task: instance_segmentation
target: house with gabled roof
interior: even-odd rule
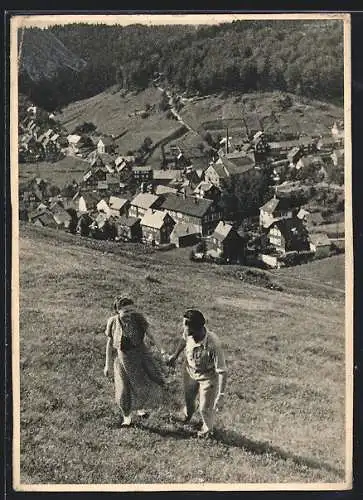
[[[259,223],[262,228],[268,228],[274,222],[281,219],[287,219],[291,218],[295,216],[299,209],[295,202],[288,197],[276,197],[276,195],[263,205],[260,209]]]
[[[174,244],[178,248],[192,246],[197,244],[201,237],[201,234],[199,228],[193,224],[181,222],[176,223],[170,236],[170,242]]]
[[[101,196],[96,192],[91,191],[87,192],[82,192],[78,191],[72,200],[78,203],[78,212],[83,213],[98,209],[97,208],[97,205],[101,198]]]
[[[113,153],[115,150],[115,145],[113,137],[105,136],[101,137],[97,143],[97,149],[98,153]]]
[[[135,181],[141,183],[141,182],[145,182],[152,181],[153,179],[153,169],[148,166],[134,166],[132,169],[132,175]]]
[[[219,188],[223,187],[235,178],[248,177],[252,172],[256,172],[255,167],[255,161],[249,156],[239,154],[237,155],[225,155],[219,158],[216,162],[209,165],[205,172],[205,181],[215,185]]]
[[[67,136],[68,146],[68,154],[73,155],[75,155],[79,153],[80,148],[82,144],[82,138],[80,135],[76,134],[70,134]]]
[[[129,162],[125,157],[118,156],[115,160],[115,171],[119,174],[121,182],[122,181],[127,181],[132,175],[132,167],[133,163]]]
[[[142,229],[143,239],[144,242],[158,245],[165,244],[170,242],[170,235],[175,225],[175,221],[168,213],[164,211],[156,210],[149,209],[144,215],[141,220],[140,223]]]
[[[216,186],[216,187],[221,188],[227,180],[228,176],[222,164],[221,164],[214,163],[209,165],[205,172],[205,181]]]
[[[167,185],[173,182],[174,181],[181,181],[182,179],[182,171],[180,170],[171,170],[154,169],[153,172],[153,178],[154,182],[160,185],[163,184],[163,185]]]
[[[140,193],[132,199],[130,203],[129,215],[133,217],[141,217],[145,214],[147,210],[151,209],[155,209],[159,208],[161,201],[162,203],[162,198],[153,194],[149,193]]]
[[[303,137],[295,139],[283,141],[275,141],[269,142],[269,155],[275,157],[286,157],[291,150],[296,147],[300,148],[304,154],[311,154],[316,152],[318,147],[317,140],[311,137]]]
[[[197,226],[200,232],[203,236],[211,233],[222,218],[222,210],[217,203],[212,200],[186,196],[183,194],[168,193],[164,195],[165,199],[160,206],[160,210],[167,211],[176,222],[192,223]]]
[[[83,176],[83,183],[88,186],[93,186],[93,187],[97,186],[98,182],[102,181],[105,182],[108,173],[107,169],[103,166],[91,166],[91,167],[87,169]]]
[[[108,173],[114,173],[115,171],[115,163],[114,159],[110,154],[106,153],[100,153],[96,151],[93,151],[90,156],[89,155],[88,161],[90,161],[92,167],[101,167],[105,168]]]
[[[215,229],[213,233],[207,241],[207,246],[211,254],[228,262],[242,262],[243,260],[245,251],[244,246],[244,240],[233,226],[223,221],[220,221]]]
[[[118,216],[127,215],[130,205],[130,201],[124,198],[122,198],[115,196],[110,196],[108,204],[109,208],[109,212],[111,216]]]
[[[71,225],[72,221],[72,217],[68,211],[63,207],[61,203],[57,202],[53,202],[50,206],[49,209],[52,213],[55,221],[56,221],[58,228],[65,229],[69,229]]]
[[[201,181],[196,187],[193,192],[193,195],[200,198],[204,198],[211,199],[217,201],[220,199],[221,194],[221,190],[215,185],[209,182],[203,181]]]
[[[92,222],[89,226],[92,237],[96,239],[113,239],[116,235],[116,228],[105,213],[99,213]]]
[[[33,213],[29,216],[29,220],[35,225],[41,227],[58,228],[58,225],[55,219],[53,214],[50,210],[46,209],[38,211],[37,211]]]
[[[90,225],[92,224],[93,220],[89,214],[87,213],[89,212],[84,212],[79,215],[78,221],[76,227],[76,233],[81,235],[82,236],[88,236],[90,232]]]
[[[103,197],[97,204],[96,207],[97,211],[106,215],[109,217],[110,215],[110,210],[109,206],[107,202]]]
[[[140,223],[140,218],[134,217],[123,216],[115,218],[115,223],[117,235],[116,240],[135,242],[141,241],[142,237],[142,231]]]
[[[120,190],[120,180],[119,176],[115,174],[107,173],[105,182],[106,184],[106,189],[114,193],[118,193]]]
[[[309,237],[308,232],[300,220],[296,218],[286,218],[284,219],[280,219],[273,222],[268,229],[267,237],[269,242],[275,249],[278,253],[283,254],[290,252],[310,251]]]

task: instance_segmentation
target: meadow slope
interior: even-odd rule
[[[119,154],[125,154],[130,150],[137,150],[143,143],[145,137],[150,137],[155,144],[176,131],[181,125],[175,120],[165,118],[167,113],[159,111],[159,104],[161,100],[161,92],[155,88],[149,88],[136,94],[128,92],[124,97],[113,87],[90,98],[72,103],[64,108],[57,118],[70,134],[78,126],[84,122],[92,122],[97,128],[97,132],[101,134],[113,134],[116,138],[115,143],[118,147]],[[133,113],[143,111],[147,105],[154,106],[148,118],[135,117]]]
[[[343,120],[343,108],[335,105],[290,94],[291,106],[285,109],[281,107],[280,102],[284,94],[279,91],[273,92],[255,92],[233,95],[220,95],[208,96],[196,101],[188,102],[180,113],[183,119],[191,126],[196,129],[202,127],[213,134],[220,133],[225,136],[227,126],[231,137],[236,140],[246,136],[245,117],[247,125],[253,128],[257,126],[262,128],[269,134],[278,137],[279,133],[299,133],[303,135],[330,135],[331,127],[335,121]]]
[[[320,296],[318,288],[311,296],[287,288],[281,293],[250,285],[222,273],[221,268],[193,264],[186,259],[175,261],[172,252],[128,255],[99,251],[79,244],[79,239],[60,240],[28,227],[22,227],[20,242],[21,481],[25,483],[189,483],[217,482],[240,483],[279,482],[338,482],[344,480],[344,295]],[[225,408],[218,418],[216,440],[197,441],[193,426],[184,428],[170,418],[181,406],[181,361],[172,374],[171,404],[150,416],[143,424],[127,430],[115,428],[112,383],[103,376],[105,339],[103,330],[116,292],[130,293],[147,314],[155,334],[168,350],[172,350],[180,333],[180,318],[185,308],[195,305],[205,312],[210,327],[219,333],[226,351],[229,370],[229,381]]]

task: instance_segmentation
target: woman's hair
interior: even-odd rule
[[[197,331],[201,329],[205,324],[205,319],[203,315],[199,310],[195,309],[189,309],[187,310],[186,310],[183,316],[186,319],[185,323],[187,327],[188,327],[193,331]]]
[[[119,296],[114,299],[114,301],[113,305],[115,312],[116,312],[125,307],[130,306],[134,304],[133,300],[127,297],[123,297]]]

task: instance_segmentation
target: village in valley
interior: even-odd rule
[[[190,16],[116,15],[58,16],[47,27],[34,16],[22,16],[16,30],[18,81],[10,108],[17,110],[17,141],[10,173],[17,178],[12,207],[15,262],[19,269],[12,290],[18,316],[13,323],[14,373],[20,382],[14,387],[19,441],[13,445],[18,457],[18,484],[27,488],[67,486],[133,489],[189,485],[235,490],[237,485],[275,485],[347,487],[350,470],[347,406],[349,327],[349,268],[353,252],[345,248],[350,224],[346,198],[350,187],[349,120],[344,74],[349,23],[345,16],[312,19],[251,17],[201,15],[199,26]],[[202,440],[197,432],[203,424],[199,403],[191,419],[185,413],[185,362],[190,354],[182,349],[189,309],[198,309],[205,319],[204,332],[214,332],[227,366],[227,384],[218,388],[226,403],[216,411],[213,434]],[[165,398],[152,409],[147,401],[131,410],[133,424],[126,427],[116,394],[119,374],[112,369],[128,337],[118,305],[131,303],[144,318],[141,338],[165,373]],[[206,347],[213,334],[190,344],[193,360]],[[134,351],[122,353],[142,366],[139,344]],[[217,371],[220,359],[217,349],[207,357]]]
[[[203,134],[210,146],[206,153],[193,156],[176,137],[155,145],[150,137],[146,137],[138,150],[120,151],[116,143],[117,136],[103,133],[91,122],[79,124],[70,134],[58,119],[59,112],[47,112],[28,102],[19,117],[19,171],[29,163],[47,162],[54,165],[66,158],[76,159],[84,165],[83,174],[77,179],[70,177],[67,184],[58,186],[38,175],[19,185],[19,219],[37,226],[66,231],[79,237],[120,242],[138,242],[164,251],[190,246],[190,260],[230,263],[269,268],[294,265],[344,252],[344,126],[342,121],[334,121],[325,134],[306,135],[292,131],[275,136],[262,128],[252,113],[241,115],[241,126],[245,132],[240,136],[226,128],[224,134]],[[179,114],[187,98],[160,88],[160,75],[156,75],[153,84],[160,89],[163,108],[169,115],[169,119],[181,122],[183,134],[197,134]],[[149,106],[135,114],[135,120],[147,120],[154,109]],[[280,98],[282,108],[291,106],[291,96],[283,93]],[[160,161],[148,164],[157,146],[161,149]],[[251,191],[254,185],[262,201],[258,207]]]

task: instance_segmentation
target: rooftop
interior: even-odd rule
[[[248,156],[243,156],[235,156],[232,160],[227,156],[221,157],[221,161],[225,169],[229,175],[236,175],[244,173],[254,168],[255,162]]]
[[[277,198],[279,197],[273,197],[261,207],[259,208],[264,211],[272,214],[275,210],[279,209],[280,210],[287,210],[292,208],[297,205],[290,199],[287,197]]]
[[[81,137],[81,136],[73,134],[71,134],[67,136],[68,142],[72,144],[76,144],[80,141]]]
[[[113,145],[114,143],[114,141],[112,137],[104,136],[99,139],[98,143],[102,141],[103,144],[107,146],[109,145]]]
[[[174,194],[175,193],[165,193],[165,199],[160,207],[164,210],[168,210],[182,213],[188,215],[201,218],[210,208],[212,204],[213,206],[213,201],[208,199],[199,199],[197,198]]]
[[[180,179],[182,176],[182,172],[179,170],[170,170],[154,169],[153,172],[153,177],[154,179],[165,180],[169,180]]]
[[[231,225],[226,223],[222,221],[220,221],[215,229],[213,234],[212,237],[217,239],[221,241],[224,241],[230,233],[232,229],[233,229]]]
[[[150,208],[159,200],[159,196],[154,195],[149,193],[140,193],[131,201],[131,205],[146,209]]]
[[[174,188],[170,186],[158,185],[157,185],[155,189],[155,194],[158,195],[164,194],[167,193],[177,193],[177,189]]]
[[[168,215],[166,212],[157,210],[148,210],[144,215],[141,220],[141,225],[157,229],[159,229],[164,225],[165,219]]]
[[[273,222],[270,227],[274,226],[278,227],[278,228],[285,238],[286,239],[291,239],[295,235],[300,235],[307,234],[306,230],[300,219],[294,218],[286,218]]]
[[[132,227],[136,224],[140,222],[140,218],[123,216],[120,216],[115,219],[116,224],[119,225],[130,227]]]
[[[121,198],[114,196],[110,196],[109,201],[109,205],[110,209],[116,210],[120,210],[122,208],[128,203],[128,200],[123,198]]]
[[[174,227],[172,232],[173,236],[181,237],[192,234],[198,234],[200,233],[200,229],[195,225],[181,222],[178,222]]]

